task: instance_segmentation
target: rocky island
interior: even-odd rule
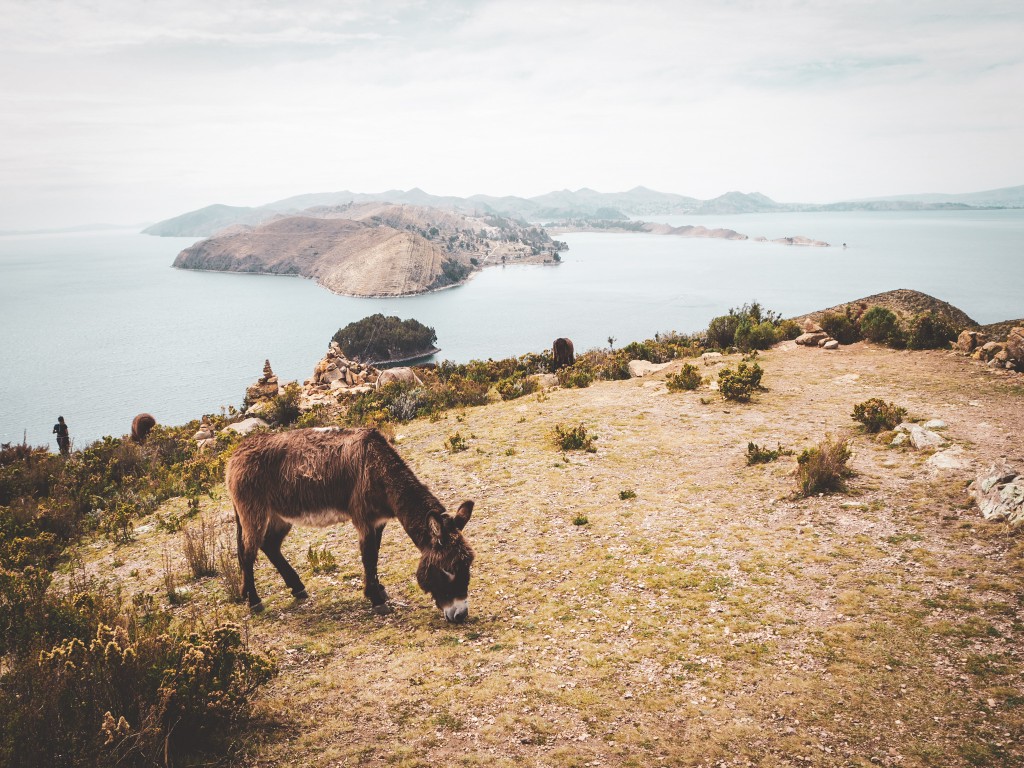
[[[545,230],[496,215],[473,216],[429,207],[374,203],[313,207],[295,215],[284,215],[254,226],[231,226],[182,251],[172,265],[178,268],[310,277],[334,293],[361,297],[414,295],[461,284],[476,270],[494,264],[557,263],[564,244],[552,240]]]

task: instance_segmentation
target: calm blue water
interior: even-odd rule
[[[491,268],[460,288],[405,299],[358,299],[336,296],[303,279],[180,271],[168,267],[176,254],[194,239],[149,237],[125,231],[0,237],[0,441],[53,442],[49,429],[62,413],[78,448],[105,434],[124,434],[135,414],[148,410],[164,423],[179,423],[239,402],[268,357],[282,380],[307,378],[338,327],[375,312],[416,318],[436,328],[443,356],[458,361],[515,354],[546,348],[556,336],[572,337],[578,349],[651,337],[657,331],[695,332],[732,307],[753,299],[790,316],[897,287],[915,288],[955,304],[981,323],[1024,317],[1024,211],[748,215],[665,219],[672,222],[728,227],[752,236],[806,235],[849,247],[824,249],[634,234],[571,234],[558,237],[571,244],[562,265]]]

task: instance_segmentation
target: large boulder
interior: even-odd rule
[[[991,466],[972,483],[972,493],[985,520],[1005,521],[1014,526],[1020,525],[1024,520],[1024,477],[1004,461]]]
[[[269,426],[267,422],[257,417],[250,417],[227,426],[224,431],[232,431],[245,436],[260,426],[265,428]]]
[[[897,432],[906,433],[912,446],[918,450],[927,449],[936,449],[945,445],[946,441],[942,436],[935,432],[916,424],[904,422],[895,427]],[[895,440],[893,444],[897,444]]]
[[[1024,327],[1015,327],[1010,330],[1005,345],[1005,350],[1008,354],[1010,362],[1014,363],[1017,370],[1024,370]]]
[[[994,341],[990,341],[975,350],[973,357],[980,360],[987,362],[995,358],[998,354],[1004,350],[1004,344]]]
[[[407,383],[419,386],[422,382],[411,367],[399,367],[382,370],[376,380],[376,386],[380,387],[388,383],[397,382]]]
[[[796,344],[807,346],[818,346],[819,342],[829,339],[829,335],[822,331],[816,331],[814,332],[807,332],[797,337],[795,340]]]
[[[978,331],[970,330],[963,330],[960,334],[956,343],[956,350],[962,354],[969,355],[973,353],[978,347],[983,345],[989,341],[987,334]]]

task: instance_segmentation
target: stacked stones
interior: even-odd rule
[[[205,415],[201,421],[200,427],[192,437],[196,441],[198,449],[203,450],[216,444],[216,440],[214,428],[210,423]]]
[[[332,341],[325,357],[319,361],[314,370],[312,377],[304,382],[303,399],[303,408],[306,409],[316,404],[335,405],[343,398],[353,397],[371,392],[380,372],[372,366],[345,358],[337,342]]]
[[[246,390],[246,401],[249,406],[246,412],[261,412],[279,393],[279,382],[270,365],[269,360],[266,360],[263,370],[263,374],[257,382]]]
[[[819,347],[828,350],[834,350],[839,348],[839,342],[832,338],[816,323],[809,319],[803,322],[802,326],[804,333],[795,339],[795,343],[799,345],[814,347]]]
[[[987,363],[990,367],[1003,368],[1009,370],[1024,371],[1024,327],[1015,327],[1010,330],[1006,342],[999,342],[992,340],[983,332],[966,330],[961,333],[956,344],[957,351],[974,359]]]

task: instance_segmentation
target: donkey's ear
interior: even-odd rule
[[[467,500],[462,503],[454,516],[454,520],[457,527],[462,530],[468,522],[471,516],[474,506],[474,502]]]
[[[428,523],[431,534],[432,540],[436,543],[440,541],[442,533],[442,521],[435,515],[428,515]]]

